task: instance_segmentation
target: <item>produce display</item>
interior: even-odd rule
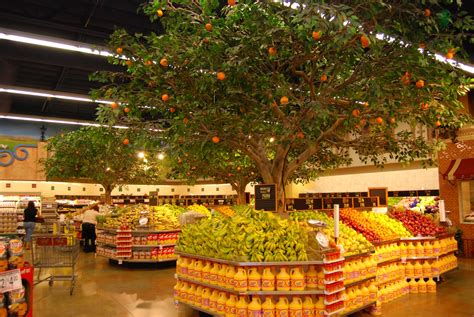
[[[265,262],[270,261],[302,261],[308,259],[305,246],[308,237],[307,232],[300,227],[298,223],[287,220],[269,212],[256,211],[249,207],[235,206],[236,215],[229,218],[218,214],[205,218],[194,224],[190,224],[183,227],[176,249],[184,253],[203,255],[215,258],[243,261]]]
[[[232,208],[232,207],[225,205],[221,206],[217,206],[213,207],[213,210],[220,213],[221,214],[225,216],[231,217],[235,215],[235,211]]]
[[[133,230],[141,226],[150,228],[153,230],[169,230],[178,229],[180,226],[178,219],[179,215],[186,211],[184,208],[172,205],[153,206],[143,205],[132,205],[116,209],[116,211],[110,215],[98,217],[98,222],[101,227],[108,228],[117,228],[126,227]],[[144,218],[148,218],[146,224],[140,225],[139,221]]]
[[[388,215],[384,214],[369,212],[366,211],[362,212],[363,216],[377,223],[381,226],[387,226],[400,237],[412,237],[412,234],[405,228],[401,222],[395,219],[389,217]]]
[[[338,242],[342,245],[345,251],[344,255],[347,256],[367,252],[371,250],[373,246],[363,235],[358,233],[353,229],[347,226],[340,221],[339,230],[340,230]],[[329,240],[334,241],[334,219],[323,212],[312,211],[302,212],[293,212],[290,217],[294,220],[306,223],[307,220],[312,219],[324,221],[328,226],[321,230],[331,239]]]
[[[203,214],[207,216],[210,216],[211,214],[209,210],[205,206],[197,204],[194,204],[186,207],[187,211],[192,211],[197,212]]]
[[[404,211],[391,211],[390,216],[402,222],[405,227],[415,236],[436,236],[447,232],[446,229],[438,226],[427,216],[414,212],[410,210]]]
[[[365,213],[360,212],[352,209],[341,209],[340,214],[340,218],[343,222],[345,224],[354,229],[365,236],[368,241],[373,242],[378,242],[390,240],[395,239],[399,237],[392,228],[385,224],[380,223],[375,221]]]
[[[392,208],[399,211],[410,210],[418,213],[433,214],[437,213],[439,210],[438,202],[440,197],[434,196],[424,196],[422,197],[408,197],[400,198],[397,202],[393,201]]]

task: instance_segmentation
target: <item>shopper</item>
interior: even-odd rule
[[[30,249],[32,237],[35,227],[35,223],[38,210],[35,207],[35,205],[33,201],[29,201],[27,207],[24,211],[24,227],[26,232],[25,243],[25,247],[26,249]]]
[[[96,218],[99,214],[99,208],[96,204],[84,212],[82,223],[82,236],[84,240],[84,252],[88,253],[91,252],[95,252],[96,246],[95,247],[96,234],[96,230],[95,232],[97,222]]]

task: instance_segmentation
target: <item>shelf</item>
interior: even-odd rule
[[[289,291],[255,291],[251,290],[243,291],[238,291],[217,285],[201,281],[199,281],[186,277],[178,275],[174,276],[179,280],[186,282],[200,285],[222,291],[242,296],[249,295],[276,295],[274,296],[283,295],[324,295],[322,294],[330,295],[334,293],[327,293],[323,290],[307,290],[299,291],[301,290]]]
[[[175,251],[175,254],[185,257],[193,258],[198,259],[209,261],[237,266],[294,266],[313,265],[317,265],[334,263],[339,262],[343,260],[339,259],[336,261],[325,262],[321,261],[304,261],[282,262],[239,262],[221,259],[212,258],[199,255],[185,253],[179,251]]]
[[[455,267],[455,268],[450,269],[446,271],[440,273],[440,275],[442,275],[456,270],[460,268],[459,267]]]
[[[323,272],[325,275],[330,274],[336,273],[343,272],[343,268],[337,269],[333,271],[326,271],[323,267]]]
[[[418,257],[405,257],[401,258],[401,261],[414,260],[437,260],[438,258],[438,256],[422,256]]]
[[[161,259],[137,259],[123,258],[115,256],[116,257],[110,256],[108,256],[104,254],[97,253],[97,255],[117,261],[118,261],[120,265],[122,262],[141,263],[155,263],[168,262],[172,262],[177,260],[177,258]]]
[[[361,253],[348,256],[344,256],[345,260],[348,261],[349,261],[363,257],[367,257],[371,256],[376,252],[372,251],[368,251],[370,252]]]
[[[416,241],[431,240],[435,240],[438,238],[434,237],[429,237],[430,236],[426,237],[412,237],[400,238],[400,241]]]
[[[219,315],[219,314],[212,311],[208,310],[204,308],[199,307],[192,304],[187,303],[180,301],[177,302],[180,304],[185,305],[195,310],[203,312],[210,315],[214,317],[224,317],[224,315]]]
[[[378,261],[377,266],[380,266],[388,264],[395,262],[401,261],[400,260],[400,258],[397,258],[393,259],[385,260],[381,262],[379,262]]]
[[[176,244],[161,244],[159,245],[132,245],[133,248],[158,248],[160,249],[164,247],[169,247],[176,246]]]
[[[324,280],[324,285],[328,285],[343,281],[344,281],[344,277],[343,277],[339,279],[334,281],[328,281]]]
[[[358,308],[356,308],[347,312],[342,313],[341,316],[348,316],[352,314],[356,313],[370,307],[377,304],[375,303],[377,302],[371,302],[369,303],[364,305]]]
[[[339,298],[341,299],[337,299],[331,302],[326,302],[328,301],[324,300],[324,303],[326,306],[335,304],[337,303],[346,300],[343,298]]]
[[[345,288],[348,288],[362,284],[365,282],[372,280],[376,278],[376,276],[369,276],[371,277],[367,277],[361,280],[353,282],[346,284],[345,283]]]
[[[377,242],[373,242],[371,243],[375,246],[379,246],[388,244],[395,243],[400,241],[400,238],[395,238],[397,239],[386,240]]]
[[[155,245],[132,245],[118,246],[117,244],[100,241],[97,240],[97,242],[101,245],[109,246],[114,248],[118,247],[125,248],[123,247],[140,248],[158,248],[160,249],[164,247],[168,247],[175,246],[175,244],[171,244]],[[121,242],[123,241],[118,241]]]
[[[181,230],[182,229],[164,230],[159,230],[155,231],[147,230],[137,230],[125,231],[114,228],[112,228],[98,227],[97,230],[105,231],[110,233],[125,232],[133,234],[152,234],[167,233],[180,232]]]
[[[377,282],[376,280],[376,286],[378,287],[391,283],[395,281],[404,279],[405,278],[403,275],[402,277],[398,277],[392,278],[388,280],[381,282]]]
[[[329,316],[338,315],[344,311],[344,308],[342,308],[333,312],[327,313],[329,312],[325,312],[325,316]]]
[[[436,275],[432,276],[413,276],[415,277],[411,276],[405,276],[405,279],[411,279],[409,280],[414,279],[426,279],[424,278],[428,279],[431,278],[436,279],[434,278],[439,279],[439,275]]]

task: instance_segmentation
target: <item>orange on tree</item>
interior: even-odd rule
[[[430,17],[431,16],[431,12],[429,8],[427,8],[424,10],[424,14],[426,17]]]
[[[126,63],[127,66],[130,67],[134,64],[133,63],[131,60],[127,60]]]
[[[354,109],[352,112],[352,116],[357,117],[360,115],[360,110],[358,109]]]
[[[365,102],[363,103],[364,107],[368,107],[369,105],[369,103],[367,102]]]
[[[220,142],[220,138],[217,136],[213,136],[212,138],[212,142],[216,144]]]
[[[269,55],[273,56],[277,54],[277,51],[275,47],[269,47],[268,50]]]
[[[218,72],[216,76],[218,80],[222,80],[221,81],[225,79],[226,77],[225,73],[223,72]]]
[[[162,17],[164,14],[162,10],[160,9],[159,8],[156,12],[158,17]]]
[[[233,6],[236,5],[236,0],[228,0],[228,4],[229,6]]]
[[[360,38],[360,41],[363,48],[365,48],[369,47],[370,43],[369,44],[369,39],[364,35],[363,34]]]
[[[130,108],[126,107],[125,107],[123,111],[126,113],[129,113],[130,112]]]
[[[421,109],[425,111],[429,109],[429,104],[424,102],[422,102],[421,105]]]
[[[144,66],[149,66],[153,65],[153,62],[150,60],[146,60],[144,64],[146,65]]]
[[[435,125],[436,127],[440,127],[441,126],[441,122],[439,120],[437,121],[436,121]]]
[[[185,125],[189,123],[189,120],[186,116],[184,119],[183,117],[183,122]]]
[[[407,70],[401,78],[403,84],[405,85],[409,85],[411,80],[411,76],[409,72]]]
[[[312,33],[312,37],[314,40],[318,40],[320,39],[322,35],[321,31],[313,31]]]
[[[416,82],[416,87],[419,88],[423,88],[425,84],[424,81],[425,80],[421,80],[421,79]]]
[[[128,145],[129,144],[129,140],[130,139],[126,138],[121,142],[125,145]]]
[[[117,102],[112,102],[110,105],[112,109],[117,109],[119,105],[118,104]]]
[[[161,98],[163,102],[167,102],[169,99],[169,95],[167,94],[163,94]]]
[[[304,139],[305,138],[305,134],[303,132],[299,131],[296,135],[297,138],[300,139]]]
[[[379,117],[378,118],[377,116],[376,121],[378,124],[382,124],[383,122],[383,118]]]
[[[454,54],[450,52],[449,52],[444,56],[448,59],[453,59],[454,58]]]
[[[396,120],[394,117],[391,117],[389,120],[390,123],[393,124],[397,121]]]
[[[205,25],[205,29],[210,32],[210,30],[211,32],[213,27],[211,23],[206,23]]]
[[[116,50],[117,54],[122,54],[123,52],[123,48],[119,47],[117,47]]]
[[[328,79],[326,74],[323,74],[320,78],[321,81],[324,82],[328,80],[326,79]]]
[[[160,61],[160,65],[164,67],[167,67],[168,65],[168,60],[166,58],[162,58]]]
[[[280,103],[280,104],[284,105],[288,104],[289,100],[288,97],[284,96],[282,98],[281,96]]]
[[[170,109],[169,107],[169,112],[172,113],[173,113],[177,110],[175,108],[171,107]]]

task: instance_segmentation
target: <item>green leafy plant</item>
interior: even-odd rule
[[[75,131],[58,135],[48,140],[47,148],[49,156],[42,162],[48,180],[67,180],[92,181],[102,185],[104,189],[107,203],[111,203],[111,192],[117,185],[134,184],[142,184],[152,182],[156,182],[164,177],[168,169],[163,161],[157,158],[157,152],[149,152],[142,158],[137,156],[137,152],[145,150],[142,139],[146,137],[120,129],[104,127],[84,127]]]

